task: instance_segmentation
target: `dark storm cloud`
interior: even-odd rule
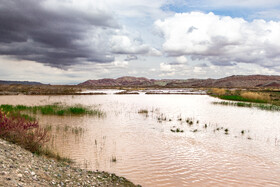
[[[48,65],[62,68],[68,65],[76,63],[88,61],[93,62],[110,62],[115,59],[109,50],[109,40],[106,36],[111,34],[112,28],[116,28],[119,26],[109,13],[97,11],[83,11],[72,6],[56,6],[52,7],[45,4],[46,0],[0,0],[0,55],[7,55],[22,60],[31,60],[47,64]],[[61,4],[62,0],[57,2]]]

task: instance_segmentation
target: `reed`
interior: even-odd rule
[[[222,88],[213,88],[212,87],[211,92],[213,95],[219,95],[217,96],[224,95],[226,94],[226,90]]]

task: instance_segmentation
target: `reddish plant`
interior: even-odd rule
[[[47,130],[44,129],[39,127],[39,125],[37,121],[29,121],[19,116],[15,117],[16,116],[10,116],[7,114],[0,110],[0,138],[2,138],[6,140],[17,144],[31,151],[32,152],[39,152],[41,147],[50,139]]]

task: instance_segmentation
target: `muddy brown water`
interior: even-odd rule
[[[232,106],[225,106],[213,105],[212,102],[218,99],[203,95],[141,95],[104,95],[82,96],[0,96],[0,104],[9,104],[40,105],[58,102],[69,105],[80,104],[100,109],[106,113],[105,117],[81,116],[64,117],[54,116],[38,116],[40,124],[44,126],[51,126],[52,140],[48,145],[64,156],[74,159],[79,167],[95,170],[102,170],[115,173],[143,186],[280,186],[280,180],[279,176],[280,170],[280,112],[264,111],[252,108],[240,108]],[[137,112],[142,109],[148,110],[148,114],[141,114]],[[181,133],[171,132],[171,129],[178,129],[185,131]],[[186,123],[186,119],[193,120],[193,126]],[[225,135],[225,128],[229,130]],[[244,134],[240,133],[244,129]]]

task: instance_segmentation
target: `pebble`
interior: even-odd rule
[[[113,174],[109,174],[105,172],[93,171],[88,171],[75,167],[71,165],[67,165],[39,156],[35,156],[31,153],[25,150],[20,147],[0,139],[0,183],[0,187],[3,183],[5,187],[6,186],[16,186],[20,187],[27,186],[115,186],[120,184],[120,182],[124,186],[132,187],[136,185],[123,178],[121,178]]]
[[[24,176],[21,174],[16,175],[20,178],[22,178]]]

